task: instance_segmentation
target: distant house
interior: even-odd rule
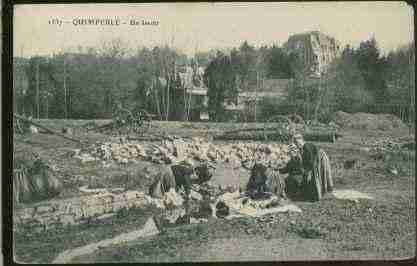
[[[192,121],[203,121],[209,119],[207,110],[208,106],[207,87],[205,86],[203,81],[204,69],[203,67],[193,68],[189,66],[183,66],[179,68],[179,75],[181,80],[181,84],[185,91],[185,109],[182,116],[183,120],[185,120],[188,113],[188,119]]]
[[[308,69],[311,75],[316,77],[320,76],[324,72],[326,72],[329,64],[336,58],[341,55],[341,46],[339,42],[334,38],[324,34],[318,31],[311,31],[309,32],[301,33],[290,36],[287,42],[283,45],[285,50],[288,52],[294,52],[298,53],[301,57],[303,65]]]
[[[238,105],[253,101],[258,100],[258,101],[263,98],[277,98],[282,99],[286,97],[288,88],[292,80],[293,79],[265,79],[259,88],[251,88],[250,91],[240,92],[238,95]]]
[[[259,104],[259,102],[266,98],[280,100],[284,99],[287,95],[288,89],[291,85],[292,79],[265,79],[258,88],[254,87],[250,87],[248,91],[243,91],[239,92],[236,101],[230,101],[225,103],[225,110],[228,115],[232,117],[241,116],[245,117],[242,119],[250,119],[249,117],[254,116],[256,103]]]

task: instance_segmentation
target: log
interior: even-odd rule
[[[219,135],[214,137],[215,140],[242,140],[263,141],[275,141],[286,142],[290,140],[291,134],[286,132],[266,131],[268,132],[252,132],[228,134]],[[337,138],[341,136],[340,134],[333,132],[304,132],[303,135],[306,141],[331,142],[335,142]]]
[[[99,126],[89,129],[86,130],[88,131],[94,131],[108,128],[112,126],[113,126],[114,122],[112,120],[112,122]]]
[[[267,131],[278,131],[283,130],[283,127],[281,126],[277,126],[273,127],[263,127],[245,128],[233,130],[227,131],[223,133],[225,134],[232,134],[242,132]]]
[[[163,139],[164,138],[156,137],[133,137],[129,136],[125,139],[129,140],[144,141],[162,141]]]
[[[81,143],[82,143],[82,141],[78,139],[72,138],[63,134],[52,130],[36,122],[30,120],[22,116],[15,114],[13,114],[14,117],[28,123],[38,127],[41,129],[42,129],[51,134],[53,134],[61,137],[74,142]]]

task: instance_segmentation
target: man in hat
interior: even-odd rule
[[[293,136],[293,142],[300,152],[300,166],[303,178],[301,186],[303,197],[308,200],[317,201],[321,199],[324,194],[333,190],[333,182],[331,174],[330,162],[326,153],[315,145],[311,143],[306,143],[302,135],[298,133]],[[281,173],[289,172],[290,168],[288,164],[285,168],[280,170]]]

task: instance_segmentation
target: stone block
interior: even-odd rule
[[[36,213],[39,214],[49,213],[54,211],[54,208],[51,206],[47,205],[43,205],[41,206],[37,206],[36,209]]]

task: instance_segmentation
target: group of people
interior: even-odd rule
[[[246,188],[247,192],[251,195],[258,195],[267,192],[275,194],[284,198],[287,197],[310,201],[318,201],[327,193],[333,191],[333,183],[329,159],[326,153],[315,145],[311,143],[306,143],[301,134],[295,134],[292,138],[290,145],[290,154],[291,158],[285,167],[278,169],[272,169],[260,163],[255,163],[251,170],[251,175]],[[177,189],[183,187],[187,196],[190,192],[192,182],[200,183],[208,181],[212,177],[215,167],[205,164],[195,167],[188,164],[180,164],[171,166],[171,174],[164,175],[151,186],[149,193],[154,196],[160,195],[168,191],[173,188]],[[288,174],[288,176],[284,179],[282,174]]]

